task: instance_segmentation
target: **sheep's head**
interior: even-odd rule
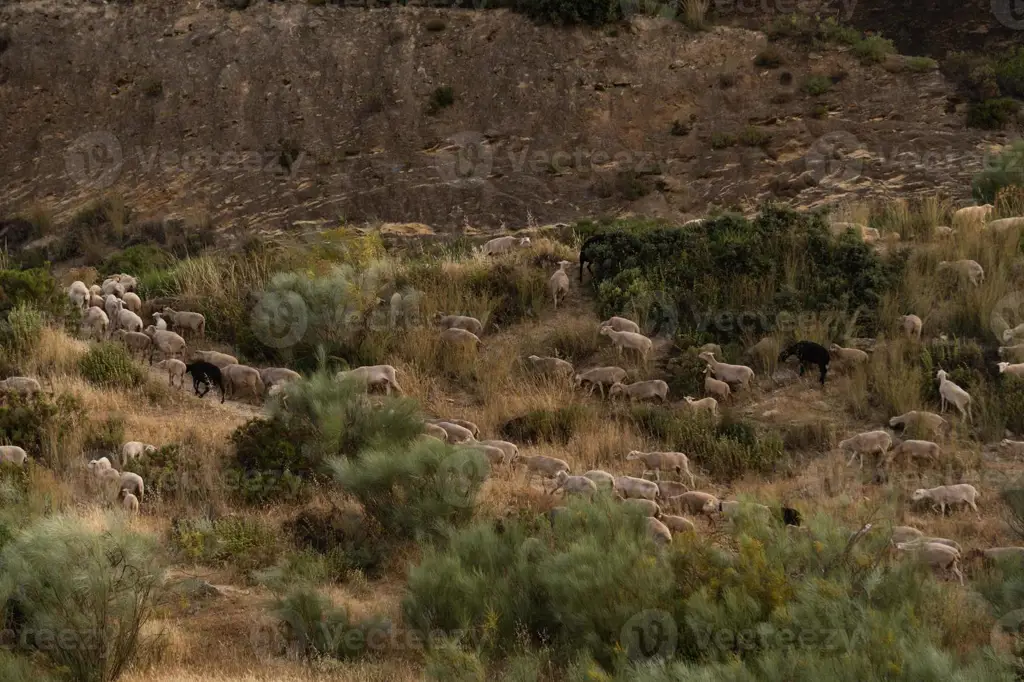
[[[829,347],[829,351],[833,353],[838,353],[841,349],[841,348],[838,344],[834,343],[832,343]]]
[[[710,351],[704,351],[698,354],[698,358],[703,360],[706,362],[710,363],[714,361],[714,354]]]
[[[704,505],[702,509],[703,513],[707,514],[711,514],[715,512],[720,511],[721,507],[721,502],[716,500],[708,500]]]
[[[917,489],[912,495],[911,500],[915,502],[925,499],[929,497],[928,491],[925,489]]]
[[[616,396],[624,392],[624,388],[622,382],[614,382],[610,388],[608,393],[609,397]]]
[[[574,375],[574,383],[577,387],[581,386],[583,381],[583,377],[579,374]]]
[[[572,264],[571,262],[566,260],[563,260],[558,263],[560,269],[564,271],[566,268]]]
[[[626,460],[636,460],[640,458],[641,453],[635,450],[631,450],[627,455]]]
[[[557,483],[561,484],[565,482],[568,478],[568,474],[565,470],[560,470],[555,473],[554,479]]]
[[[1010,363],[1006,362],[998,362],[1000,363],[996,363],[998,368],[999,368],[1000,373],[1005,373],[1006,369],[1009,367]]]
[[[517,242],[519,246],[524,246],[528,245],[532,242],[531,241],[529,237],[518,238]]]
[[[1013,338],[1013,334],[1012,330],[1008,329],[1003,331],[1002,337],[1004,342],[1010,342]]]
[[[688,403],[693,403],[695,399],[691,396],[684,396],[684,400]]]
[[[144,453],[152,453],[156,451],[157,449],[155,446],[146,444],[143,449]]]
[[[610,325],[605,325],[600,328],[599,333],[600,334],[605,336],[609,336],[613,330]]]
[[[529,355],[527,359],[532,362],[536,362],[540,360],[540,357],[536,355]]]
[[[936,373],[936,377],[940,382],[946,379],[947,375],[945,371],[940,369]]]

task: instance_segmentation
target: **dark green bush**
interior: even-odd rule
[[[738,139],[740,144],[750,147],[757,147],[767,145],[771,140],[771,134],[764,131],[754,126],[749,126],[740,133]]]
[[[282,525],[282,531],[286,536],[292,538],[298,547],[335,560],[339,572],[346,570],[358,570],[372,580],[381,576],[386,556],[382,550],[382,529],[365,516],[349,511],[330,511],[304,510]],[[333,575],[334,580],[338,579],[341,575]]]
[[[784,62],[781,52],[775,47],[770,45],[755,56],[754,64],[759,67],[772,69],[780,67]]]
[[[100,421],[90,420],[87,425],[83,448],[86,452],[97,451],[116,451],[126,440],[124,430],[124,419],[118,416],[113,416]]]
[[[789,39],[808,47],[818,48],[827,44],[834,44],[855,45],[861,38],[861,32],[852,27],[841,26],[834,18],[830,17],[823,19],[805,14],[791,14],[778,16],[772,19],[766,30],[767,37],[771,41],[782,39]]]
[[[16,367],[36,348],[41,336],[43,325],[43,318],[37,309],[29,304],[22,302],[7,313],[6,319],[0,320],[0,360],[5,364]]]
[[[234,457],[226,473],[229,488],[241,499],[250,504],[259,504],[274,500],[298,501],[308,494],[308,482],[315,481],[321,473],[316,450],[307,445],[314,437],[308,425],[278,417],[268,419],[254,418],[232,432],[231,441],[234,447]]]
[[[714,132],[710,138],[710,144],[713,149],[721,149],[733,146],[738,142],[736,136],[730,133]]]
[[[620,4],[606,0],[511,0],[512,9],[539,21],[556,25],[571,25],[584,24],[592,26],[600,26],[621,18]]]
[[[55,320],[62,320],[70,313],[70,305],[68,297],[47,269],[40,268],[25,270],[0,270],[0,319],[5,319],[11,310],[21,305],[29,306]]]
[[[129,273],[136,277],[140,277],[155,271],[159,271],[167,267],[173,262],[174,258],[171,254],[158,246],[151,244],[142,244],[132,246],[114,253],[105,258],[99,269],[103,274]]]
[[[578,432],[584,422],[592,416],[592,410],[585,405],[576,404],[554,410],[538,409],[506,421],[501,428],[502,437],[512,442],[529,445],[550,442],[565,444]]]
[[[972,178],[972,193],[976,201],[980,204],[994,202],[997,192],[1004,187],[1013,186],[1024,186],[1024,140],[1016,140],[999,154],[992,158],[988,159],[985,170],[981,171]]]
[[[138,473],[146,483],[146,496],[161,499],[200,503],[208,492],[199,459],[189,454],[185,446],[177,444],[168,444],[129,462],[124,466],[124,470]]]
[[[1016,121],[1020,106],[1019,102],[1011,98],[996,98],[970,104],[967,113],[967,125],[970,127],[993,130],[1001,129]]]
[[[0,433],[6,444],[16,444],[23,448],[31,458],[44,458],[51,453],[51,447],[59,436],[72,430],[82,409],[80,401],[72,394],[58,394],[54,399],[42,392],[32,395],[7,394],[0,401]],[[46,461],[51,466],[57,463]]]
[[[832,80],[827,76],[819,74],[815,75],[811,75],[805,78],[801,86],[802,90],[809,95],[814,96],[820,96],[830,91],[833,86]]]
[[[896,52],[895,46],[891,40],[885,39],[878,35],[872,35],[856,41],[853,46],[853,52],[864,64],[873,64],[883,62],[887,56]]]
[[[384,617],[373,617],[354,622],[345,609],[334,606],[329,598],[309,589],[296,589],[276,598],[272,611],[283,626],[285,640],[300,651],[306,657],[312,659],[327,657],[342,659],[351,659],[373,651],[380,643],[389,641],[392,629],[392,623]]]
[[[229,516],[212,521],[206,518],[176,519],[171,530],[171,544],[183,560],[218,566],[230,565],[244,572],[267,568],[276,562],[282,550],[277,530],[258,518]]]
[[[1000,381],[998,385],[998,395],[1001,413],[1005,422],[1005,428],[1009,429],[1016,434],[1024,434],[1024,379],[1010,375],[1001,375]]]
[[[136,388],[146,381],[146,372],[134,361],[126,348],[118,343],[104,342],[92,346],[79,360],[79,373],[88,381],[99,386],[126,389]]]
[[[428,104],[428,113],[435,114],[443,109],[453,105],[455,100],[454,89],[450,86],[441,86],[432,91]]]

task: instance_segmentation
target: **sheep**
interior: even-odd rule
[[[701,346],[697,349],[698,354],[707,352],[712,354],[716,357],[723,357],[724,355],[721,346],[715,343],[706,343]]]
[[[1015,327],[1006,329],[1002,333],[1002,339],[1004,343],[1008,343],[1024,338],[1024,322]]]
[[[364,366],[345,371],[339,371],[336,375],[336,380],[341,381],[351,379],[362,383],[367,387],[384,384],[386,395],[390,395],[392,388],[399,394],[404,394],[404,389],[397,383],[397,371],[392,365],[375,365],[373,366]]]
[[[456,425],[468,430],[471,434],[473,438],[479,438],[480,428],[473,422],[466,420],[454,418],[446,418],[444,419],[434,419],[426,420],[434,423],[445,422]]]
[[[933,236],[936,238],[947,238],[951,236],[954,231],[952,227],[946,226],[935,226],[932,231]]]
[[[588,396],[592,394],[595,387],[599,387],[602,399],[605,397],[604,384],[612,385],[620,382],[626,378],[626,371],[621,368],[613,366],[606,366],[604,367],[594,368],[575,375],[575,385],[581,388],[585,382],[590,385]]]
[[[85,338],[101,338],[105,336],[109,327],[109,319],[104,311],[98,307],[89,307],[82,319],[81,328],[81,332]]]
[[[636,498],[642,498],[654,501],[659,497],[659,490],[655,482],[628,476],[617,476],[614,480],[613,490],[617,494],[625,499]]]
[[[131,351],[132,355],[136,353],[140,353],[144,355],[150,352],[152,344],[152,338],[146,334],[134,331],[126,331],[123,329],[117,329],[111,334],[111,338],[122,343]]]
[[[896,546],[898,551],[912,551],[932,567],[950,571],[957,576],[962,586],[963,583],[963,575],[959,567],[960,553],[955,549],[939,543],[926,543],[919,545],[912,545],[905,543],[901,543]]]
[[[930,537],[922,535],[923,536],[904,542],[903,544],[914,546],[918,546],[929,543],[942,544],[955,550],[959,553],[963,552],[961,545],[955,541],[950,539],[938,537]]]
[[[1014,560],[1018,562],[1024,562],[1024,547],[994,547],[980,550],[980,553],[987,559],[991,561],[1001,561]]]
[[[157,330],[153,324],[145,328],[144,333],[151,338],[153,342],[150,352],[150,362],[152,365],[152,354],[153,350],[158,350],[164,354],[165,358],[175,356],[180,354],[183,359],[186,355],[186,351],[187,345],[183,337],[174,332]]]
[[[23,466],[28,456],[26,452],[22,447],[11,445],[2,445],[0,448],[0,463],[8,463]]]
[[[394,328],[401,324],[404,328],[419,322],[420,316],[422,293],[416,290],[406,290],[405,293],[395,291],[391,297],[389,305],[389,327]]]
[[[922,440],[905,440],[896,445],[887,455],[885,461],[885,466],[889,466],[898,455],[905,454],[912,458],[923,458],[931,460],[933,462],[937,462],[941,452],[940,446],[934,442]]]
[[[662,481],[656,481],[659,491],[659,497],[666,499],[677,496],[689,491],[689,489],[684,483],[673,481]]]
[[[718,501],[717,505],[712,501],[706,503],[703,513],[710,516],[716,513],[720,514],[726,518],[733,518],[742,510],[743,506],[739,501],[731,500]],[[771,509],[764,505],[755,503],[752,503],[748,506],[760,513],[764,513],[771,514]]]
[[[587,478],[593,481],[599,488],[604,487],[608,489],[614,489],[614,476],[611,474],[602,470],[591,470],[584,473],[583,477]]]
[[[669,388],[667,382],[660,380],[650,380],[646,381],[640,381],[629,384],[624,384],[620,382],[615,383],[609,388],[608,397],[611,398],[621,394],[627,396],[631,402],[656,398],[663,403],[666,401]]]
[[[186,364],[186,374],[192,375],[193,383],[194,393],[202,399],[210,389],[212,385],[216,385],[222,393],[222,403],[223,401],[224,387],[221,368],[212,363],[204,361],[197,361]],[[204,387],[204,391],[200,394],[199,387],[202,383]]]
[[[690,491],[680,495],[669,498],[668,502],[675,507],[680,508],[692,514],[702,514],[709,504],[717,509],[719,501],[717,497],[709,493],[698,491]]]
[[[137,497],[126,489],[122,488],[118,494],[121,501],[122,507],[128,514],[139,514],[139,501]]]
[[[1013,440],[1004,438],[999,445],[999,449],[1005,454],[1016,457],[1024,456],[1024,441]]]
[[[483,331],[483,325],[478,319],[469,316],[455,315],[442,315],[438,312],[436,320],[442,329],[456,328],[465,330],[477,336],[481,336]]]
[[[640,334],[640,328],[638,324],[628,319],[622,317],[614,316],[600,324],[601,328],[607,326],[616,331],[625,331]]]
[[[716,399],[712,397],[707,397],[698,400],[690,396],[685,396],[684,399],[690,409],[697,410],[702,410],[708,413],[713,417],[717,419],[718,415],[718,403]]]
[[[554,307],[556,310],[560,298],[563,299],[568,295],[570,288],[569,277],[565,269],[572,263],[565,260],[559,262],[559,269],[553,273],[549,279],[548,286],[549,293],[552,295]]]
[[[660,516],[661,512],[660,506],[655,502],[651,500],[643,498],[628,498],[622,501],[625,506],[638,509],[646,516],[656,518]]]
[[[205,317],[199,313],[184,311],[176,311],[169,307],[165,307],[161,313],[168,319],[171,326],[196,333],[201,337],[205,337]]]
[[[193,351],[192,355],[193,359],[197,359],[203,362],[214,365],[219,368],[223,368],[231,364],[240,364],[237,358],[234,356],[216,351]]]
[[[446,441],[451,444],[458,444],[470,442],[474,440],[473,434],[470,430],[456,424],[445,421],[438,421],[433,423],[444,430]]]
[[[784,525],[789,526],[800,527],[802,522],[802,516],[798,509],[786,506],[782,506],[778,511]]]
[[[120,486],[119,490],[127,490],[135,496],[141,502],[144,495],[144,482],[141,476],[133,472],[122,472],[120,478]]]
[[[534,370],[543,375],[554,377],[572,377],[575,372],[573,365],[564,360],[554,357],[532,355],[527,358]]]
[[[692,521],[682,516],[661,514],[658,518],[668,529],[674,533],[695,532],[695,527]]]
[[[120,465],[123,466],[128,462],[143,455],[151,453],[157,450],[156,446],[136,441],[129,441],[122,444],[120,451]]]
[[[75,281],[68,287],[67,294],[72,304],[79,309],[84,310],[88,307],[91,297],[89,290],[83,282],[79,281]]]
[[[31,377],[15,376],[0,381],[0,394],[11,393],[15,393],[25,395],[29,395],[42,391],[41,386],[37,380]]]
[[[880,430],[859,433],[850,438],[841,441],[837,444],[841,451],[852,452],[852,456],[847,463],[847,467],[851,465],[854,459],[859,457],[860,463],[859,468],[863,468],[863,455],[877,452],[883,457],[892,444],[891,436],[887,432]]]
[[[94,294],[91,294],[89,304],[90,307],[96,307],[102,310],[105,308],[105,302],[102,296]]]
[[[913,410],[898,416],[889,419],[889,426],[894,428],[901,425],[908,432],[930,433],[937,436],[948,434],[951,427],[949,423],[939,415],[925,411]]]
[[[699,353],[698,357],[706,362],[710,368],[716,379],[732,384],[738,384],[742,387],[746,388],[754,377],[754,371],[749,367],[742,365],[733,365],[717,361],[711,352],[706,351]]]
[[[1002,358],[1008,358],[1018,363],[1024,362],[1024,343],[1012,346],[1000,346],[998,349],[998,355]]]
[[[115,319],[114,328],[132,332],[141,332],[143,328],[143,323],[141,317],[129,310],[124,308],[124,303],[118,299],[116,305]]]
[[[647,526],[650,536],[655,543],[660,545],[671,544],[672,540],[672,534],[668,527],[656,518],[649,516],[647,518]]]
[[[863,350],[856,348],[848,348],[840,346],[833,342],[829,347],[829,353],[840,361],[845,366],[855,366],[867,364],[868,359],[868,354]]]
[[[649,338],[640,334],[631,332],[618,332],[610,327],[602,327],[599,332],[602,336],[608,336],[617,350],[620,357],[622,356],[624,348],[628,348],[639,354],[642,362],[646,363],[653,344]]]
[[[125,291],[124,287],[119,283],[118,279],[108,278],[101,284],[101,291],[104,296],[112,295],[120,299],[124,295]]]
[[[479,346],[484,346],[479,337],[468,331],[457,328],[449,328],[441,331],[440,336],[441,340],[446,343],[461,346],[465,348],[475,348]]]
[[[524,247],[530,245],[530,237],[519,238],[512,236],[505,236],[492,239],[481,246],[479,250],[479,254],[491,256],[503,254],[510,251],[516,247]]]
[[[584,494],[589,495],[597,492],[598,488],[595,482],[589,478],[582,476],[572,476],[563,470],[558,470],[554,476],[555,486],[551,491],[552,495],[557,490],[561,489],[567,494]]]
[[[91,459],[87,466],[88,470],[96,476],[100,476],[103,470],[111,469],[112,465],[109,459],[105,456],[98,459]]]
[[[966,417],[969,423],[972,421],[971,409],[972,398],[967,392],[955,383],[947,379],[947,373],[943,370],[939,370],[936,374],[939,384],[939,389],[941,400],[941,407],[940,412],[945,412],[948,403],[952,403],[960,412],[962,417]]]
[[[135,293],[127,292],[121,299],[124,303],[125,307],[132,312],[140,315],[142,307],[142,302],[139,296]]]
[[[915,528],[907,526],[893,526],[891,536],[891,541],[894,545],[907,542],[924,537],[923,532]]]
[[[919,316],[912,314],[904,315],[899,318],[899,324],[908,338],[920,342],[923,323]]]
[[[1011,229],[1024,227],[1024,217],[1018,216],[993,220],[986,223],[983,229],[988,232],[992,232],[1001,233]]]
[[[221,402],[224,402],[226,393],[230,393],[235,397],[241,389],[251,393],[254,399],[258,401],[266,392],[258,370],[249,366],[238,364],[232,364],[220,369],[223,389]]]
[[[985,273],[983,267],[974,260],[966,259],[955,261],[940,261],[936,267],[936,273],[951,271],[957,272],[959,276],[967,278],[972,285],[978,286],[984,282]]]
[[[970,484],[958,484],[947,486],[940,486],[930,489],[917,489],[910,499],[915,502],[927,499],[932,502],[932,509],[939,508],[944,516],[947,505],[951,507],[955,504],[965,504],[969,506],[976,512],[978,511],[975,501],[980,496],[977,490]]]
[[[1008,373],[1015,376],[1024,378],[1024,363],[1012,364],[1006,361],[997,363],[996,362],[1000,374]]]
[[[506,459],[506,453],[500,448],[488,445],[471,440],[462,444],[466,447],[483,453],[488,459],[489,463],[493,466],[499,466],[505,463]]]
[[[972,206],[961,208],[954,212],[952,221],[954,226],[961,225],[976,224],[985,222],[994,210],[993,204],[985,204],[980,206]]]
[[[656,478],[660,478],[660,469],[674,470],[681,481],[684,472],[689,478],[691,488],[694,484],[694,477],[689,469],[687,456],[679,452],[643,452],[632,450],[627,454],[626,461],[632,461],[636,460],[642,462],[646,470],[655,470]]]
[[[100,285],[93,284],[88,287],[91,296],[102,296],[102,289]]]
[[[96,477],[100,480],[100,484],[105,487],[109,486],[111,484],[120,484],[122,476],[121,472],[111,467],[112,468],[102,468],[95,471]]]
[[[117,315],[120,303],[118,298],[112,294],[105,294],[103,298],[104,299],[103,308],[114,327],[116,329]]]
[[[264,368],[259,370],[260,376],[269,393],[270,389],[276,386],[298,381],[302,379],[302,375],[295,371],[287,368],[275,368]]]
[[[167,371],[170,386],[175,386],[175,379],[178,379],[178,388],[183,388],[184,377],[186,373],[186,364],[178,359],[169,358],[162,360],[155,364],[155,367]]]
[[[819,344],[809,341],[799,341],[782,350],[778,357],[779,363],[784,362],[787,358],[795,355],[800,363],[799,375],[803,376],[806,366],[812,364],[818,365],[820,372],[820,383],[824,385],[831,357],[828,350]]]
[[[447,442],[448,436],[447,431],[436,424],[429,422],[424,422],[424,434],[440,440],[442,442]]]
[[[710,376],[711,372],[710,366],[706,366],[704,370],[705,375],[704,386],[705,393],[710,397],[714,397],[718,400],[726,400],[731,394],[731,389],[727,383],[716,379]]]
[[[519,451],[518,446],[511,442],[500,440],[482,440],[479,444],[497,448],[503,451],[505,457],[505,461],[510,462],[514,462],[519,455]]]
[[[546,476],[553,479],[559,471],[570,472],[570,466],[563,460],[542,455],[526,456],[524,455],[519,457],[516,461],[525,465],[528,473],[527,482],[528,486],[534,475]]]

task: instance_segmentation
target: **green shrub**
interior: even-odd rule
[[[1020,102],[1010,98],[998,98],[996,99],[989,99],[979,103],[970,103],[967,114],[967,123],[969,127],[994,130],[1001,129],[1014,122],[1020,109]]]
[[[330,577],[335,580],[346,571],[357,570],[373,580],[382,574],[385,556],[382,550],[382,529],[364,516],[355,512],[303,510],[292,519],[283,524],[282,531],[286,536],[292,538],[299,548],[312,552],[329,560],[335,572]]]
[[[810,75],[804,79],[801,88],[807,94],[813,96],[819,96],[829,92],[832,88],[833,84],[830,78],[824,75],[819,74],[815,75]]]
[[[146,373],[133,359],[125,347],[112,341],[93,345],[79,360],[79,373],[88,381],[96,385],[111,388],[131,389],[142,385],[146,379]]]
[[[891,40],[885,39],[878,35],[872,35],[859,40],[853,44],[853,53],[865,64],[880,63],[884,61],[887,56],[896,52],[895,48]]]
[[[994,67],[994,74],[997,82],[1003,94],[1010,97],[1024,98],[1024,48],[1017,45],[1016,49],[1011,48],[998,59]]]
[[[687,136],[692,130],[692,122],[677,120],[673,121],[672,125],[670,129],[670,134],[674,136]]]
[[[785,63],[780,51],[775,47],[770,45],[755,56],[754,64],[759,67],[772,69],[777,68]]]
[[[205,488],[200,463],[197,457],[190,457],[184,447],[178,444],[168,444],[130,461],[124,466],[124,470],[138,473],[146,483],[146,496],[161,499],[197,503],[203,501],[209,491]]]
[[[432,682],[486,682],[487,678],[485,669],[483,664],[475,654],[461,650],[455,643],[446,642],[438,646],[433,647],[428,651],[425,671],[426,679]]]
[[[738,139],[740,144],[750,147],[759,147],[768,144],[771,140],[771,134],[754,126],[747,126],[740,134]]]
[[[537,409],[506,421],[501,428],[502,437],[512,442],[530,445],[548,442],[567,444],[579,430],[584,422],[592,416],[592,410],[585,405],[575,404],[553,410]]]
[[[0,319],[5,319],[14,308],[21,306],[34,309],[54,320],[61,320],[68,316],[71,309],[69,299],[47,269],[38,268],[26,270],[0,270]]]
[[[8,652],[0,652],[0,678],[7,682],[57,682],[55,678],[25,657],[20,657]],[[2,42],[0,42],[0,48],[2,48]]]
[[[1003,374],[998,389],[1000,411],[1005,422],[1005,428],[1009,429],[1016,434],[1024,434],[1024,379],[1010,375]]]
[[[113,416],[100,421],[90,420],[87,425],[83,448],[86,452],[97,451],[116,451],[126,440],[124,430],[124,419],[118,416]]]
[[[0,560],[4,567],[0,582],[0,602],[5,604],[8,618],[13,611],[19,614],[17,633],[55,667],[63,669],[71,680],[109,682],[116,679],[153,644],[153,637],[143,634],[143,629],[154,613],[154,605],[161,589],[163,570],[157,558],[157,547],[151,538],[116,527],[101,534],[86,528],[77,520],[60,516],[40,521],[28,528],[4,548]],[[40,638],[43,633],[60,634],[59,647]]]
[[[77,417],[82,411],[81,402],[72,394],[61,394],[51,397],[43,393],[30,395],[8,394],[0,402],[0,433],[4,444],[16,444],[23,448],[30,458],[40,458],[51,467],[59,463],[48,460],[53,455],[63,455],[59,446],[60,438],[68,436],[77,424]]]
[[[908,57],[905,61],[906,68],[910,71],[915,72],[927,72],[936,69],[938,63],[934,59],[927,57],[913,56],[915,57]]]
[[[511,7],[514,11],[519,12],[539,21],[556,25],[571,25],[584,24],[597,27],[616,20],[621,17],[620,5],[604,0],[512,0]]]
[[[721,149],[733,146],[737,143],[737,139],[735,135],[728,133],[715,132],[711,134],[710,142],[712,149]]]
[[[30,304],[21,301],[17,306],[9,311],[5,320],[0,320],[0,359],[6,363],[17,366],[36,348],[41,336],[43,325],[43,318],[37,309]]]
[[[1005,187],[1014,186],[1024,186],[1024,140],[1016,140],[999,154],[987,161],[985,169],[974,176],[972,180],[972,193],[976,201],[980,204],[994,202],[997,192]]]
[[[313,659],[325,656],[344,660],[358,657],[372,651],[382,641],[389,641],[392,629],[392,623],[384,617],[373,617],[354,622],[344,608],[334,607],[329,598],[314,591],[299,588],[277,597],[272,608],[273,615],[280,621],[286,641],[300,651],[305,657]]]
[[[130,273],[136,277],[141,277],[155,271],[159,271],[170,266],[174,259],[173,255],[161,248],[152,244],[141,244],[129,247],[111,254],[105,258],[99,268],[101,272],[106,274],[123,273]]]
[[[842,26],[831,16],[823,20],[816,16],[811,16],[804,14],[779,15],[771,21],[766,30],[767,37],[771,41],[786,39],[793,40],[802,45],[817,48],[827,44],[855,45],[861,38],[861,32],[854,28]]]
[[[428,104],[428,114],[435,114],[439,112],[443,109],[453,105],[455,101],[454,89],[450,86],[441,86],[432,91]]]
[[[282,550],[277,530],[258,518],[229,516],[212,521],[206,518],[176,519],[171,530],[171,543],[183,560],[217,566],[230,565],[243,572],[267,568],[276,562]]]

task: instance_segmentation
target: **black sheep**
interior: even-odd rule
[[[224,390],[220,368],[211,363],[203,361],[198,361],[186,365],[186,373],[192,376],[193,380],[194,391],[200,398],[204,397],[211,387],[211,384],[215,384],[219,388],[222,398],[221,402],[224,402]],[[201,394],[199,388],[200,383],[204,385],[205,389]]]
[[[610,234],[598,234],[587,238],[581,247],[579,261],[579,280],[581,284],[583,280],[583,270],[585,265],[593,278],[593,271],[590,264],[594,257],[593,250],[599,245],[610,240]]]
[[[790,526],[800,526],[802,521],[802,517],[799,511],[790,507],[783,506],[780,510],[784,524]]]
[[[777,360],[781,363],[791,356],[796,355],[800,362],[799,376],[803,376],[806,366],[812,364],[818,365],[820,369],[820,381],[823,386],[831,357],[828,350],[821,345],[810,341],[799,341],[786,348],[780,354]]]

